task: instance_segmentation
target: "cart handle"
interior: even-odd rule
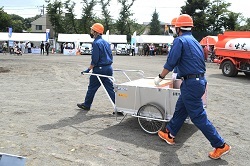
[[[106,94],[108,97],[108,98],[110,101],[114,109],[115,109],[115,105],[108,93],[100,78],[100,77],[104,77],[108,78],[114,83],[115,82],[115,78],[112,76],[103,75],[99,74],[89,73],[85,73],[82,75],[93,75],[97,77]]]
[[[108,97],[108,98],[110,101],[115,111],[116,108],[115,104],[110,97],[107,91],[100,78],[101,77],[105,77],[110,79],[113,83],[115,82],[115,78],[112,76],[103,75],[99,74],[91,73],[85,73],[82,75],[92,75],[97,77],[106,94]],[[144,76],[144,72],[141,70],[125,70],[119,69],[115,69],[112,71],[117,71],[121,72],[127,77],[130,82],[132,80],[129,77],[126,73],[127,72],[137,72],[142,75],[143,78]]]
[[[127,78],[130,82],[131,80],[127,74],[125,73],[128,72],[138,72],[142,77],[143,79],[144,77],[144,72],[141,70],[129,70],[117,69],[112,70],[118,72],[116,71],[121,72],[127,77]]]

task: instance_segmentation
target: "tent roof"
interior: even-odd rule
[[[89,43],[93,42],[93,40],[90,36],[89,34],[58,34],[58,42],[84,42]],[[107,40],[110,43],[127,43],[127,36],[125,35],[102,35],[103,39]]]
[[[0,41],[9,41],[7,40],[18,41],[45,41],[46,39],[46,33],[12,33],[12,35],[9,39],[8,32],[0,32]]]
[[[58,34],[58,42],[85,42],[89,43],[93,42],[93,40],[90,36],[89,34]]]
[[[216,44],[218,40],[218,36],[207,36],[203,38],[200,42],[201,45],[215,45]]]
[[[139,43],[152,43],[159,44],[168,43],[172,43],[174,39],[174,37],[173,36],[159,35],[139,35],[141,36],[136,36],[136,42]]]
[[[106,40],[110,43],[127,43],[127,35],[101,35],[104,37],[102,38]]]

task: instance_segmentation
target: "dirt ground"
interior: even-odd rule
[[[250,84],[250,79],[241,74],[234,78],[224,77],[216,64],[207,63],[208,97],[208,106],[207,111],[209,118],[218,130],[221,135],[232,147],[230,153],[217,160],[213,160],[208,157],[208,153],[212,148],[209,143],[199,130],[192,124],[184,124],[176,139],[176,145],[172,146],[168,145],[157,136],[145,133],[140,127],[136,118],[127,116],[120,124],[112,114],[113,108],[102,88],[98,90],[91,110],[87,112],[82,111],[76,107],[76,103],[83,102],[88,84],[88,76],[81,76],[80,72],[88,67],[90,60],[90,55],[78,56],[50,55],[51,56],[27,55],[22,56],[0,55],[0,115],[1,119],[0,126],[0,152],[18,155],[26,157],[26,166],[118,166],[150,166],[154,165],[163,166],[193,165],[216,166],[222,165],[239,166],[249,165],[250,161]],[[113,68],[143,70],[146,76],[155,77],[160,73],[165,62],[166,56],[145,57],[141,56],[114,56]],[[120,74],[114,73],[118,81],[125,81]]]

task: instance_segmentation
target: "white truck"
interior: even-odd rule
[[[90,55],[92,54],[92,44],[90,43],[82,43],[80,47],[80,51],[81,55],[87,55],[85,54]]]

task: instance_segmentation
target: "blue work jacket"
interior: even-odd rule
[[[109,43],[103,39],[102,40],[102,36],[98,36],[93,42],[92,46],[93,50],[92,49],[91,64],[95,67],[100,67],[110,65],[113,63],[113,57],[111,49]]]
[[[205,73],[206,69],[205,63],[204,54],[203,50],[199,42],[193,37],[191,32],[184,32],[182,35],[174,39],[173,44],[166,62],[164,66],[164,68],[170,71],[172,71],[176,66],[178,69],[178,76],[183,77],[188,75],[199,74]]]

